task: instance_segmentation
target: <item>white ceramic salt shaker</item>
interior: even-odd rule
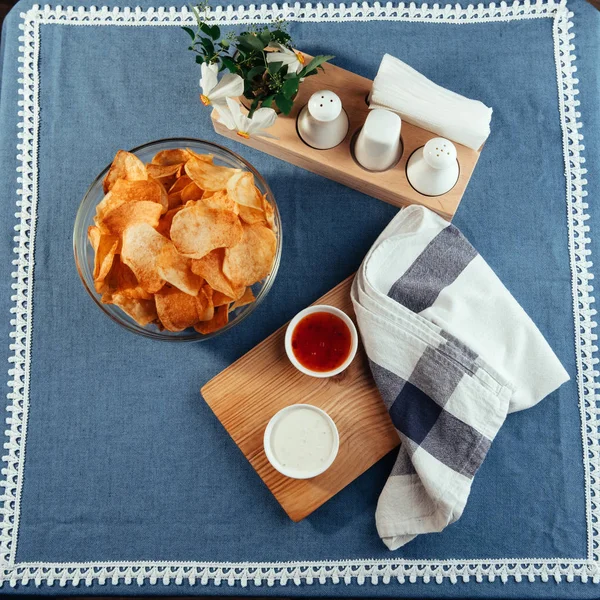
[[[446,193],[452,189],[458,180],[459,170],[456,147],[452,142],[444,138],[437,137],[428,141],[425,145],[414,152],[408,160],[406,171],[408,180],[415,189],[422,194],[430,196],[438,196]]]
[[[348,131],[349,124],[347,115],[342,106],[341,100],[334,92],[327,90],[321,90],[313,94],[306,105],[302,109],[297,120],[298,133],[305,143],[317,149],[327,149],[335,147],[342,142]]]
[[[396,113],[383,109],[372,109],[369,113],[355,143],[354,154],[357,161],[366,169],[373,171],[384,171],[394,166],[398,161],[402,152],[400,135],[401,131],[401,119]]]

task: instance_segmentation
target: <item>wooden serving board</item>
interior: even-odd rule
[[[213,127],[217,133],[374,197],[400,207],[416,203],[427,207],[449,220],[453,218],[478,160],[481,147],[478,152],[455,142],[461,174],[456,184],[447,194],[434,197],[422,195],[411,186],[406,177],[406,164],[412,153],[438,134],[414,126],[403,120],[401,134],[403,152],[400,160],[396,166],[384,172],[372,172],[364,169],[354,159],[351,148],[353,139],[364,123],[369,110],[366,100],[372,88],[372,81],[331,64],[325,64],[324,70],[313,76],[307,77],[301,85],[291,113],[287,116],[279,115],[275,125],[268,131],[278,139],[255,137],[245,139],[218,122],[213,111]],[[320,150],[310,147],[299,137],[296,127],[297,116],[312,94],[323,89],[333,90],[340,97],[350,121],[348,135],[341,144],[329,150]],[[312,58],[305,54],[307,62]]]
[[[204,398],[228,432],[292,520],[299,521],[307,516],[341,490],[399,444],[398,436],[372,378],[366,356],[361,344],[354,361],[346,371],[332,378],[319,379],[302,374],[288,360],[284,346],[286,324],[206,384],[201,391]],[[332,467],[318,477],[307,480],[296,480],[281,475],[269,464],[263,449],[263,437],[268,421],[280,409],[295,403],[312,404],[325,410],[336,423],[340,437],[339,453]],[[339,308],[355,319],[350,296],[351,276],[314,303],[328,304]]]

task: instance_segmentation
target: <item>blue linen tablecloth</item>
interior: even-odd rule
[[[272,292],[250,318],[220,338],[201,344],[163,344],[131,335],[101,314],[84,290],[74,266],[71,244],[74,216],[85,189],[118,150],[173,135],[219,141],[198,98],[198,73],[180,25],[192,21],[186,8],[111,0],[109,6],[95,9],[90,2],[41,8],[23,0],[4,22],[0,68],[0,338],[9,363],[0,542],[0,573],[4,592],[56,594],[223,594],[344,596],[537,597],[591,598],[599,595],[600,557],[596,343],[591,261],[598,253],[600,162],[583,160],[600,154],[600,15],[584,1],[442,6],[379,4],[219,7],[214,16],[226,27],[280,16],[288,20],[295,44],[311,53],[333,53],[337,64],[372,79],[384,52],[395,54],[438,83],[494,107],[492,132],[454,221],[493,268],[543,332],[573,379],[531,410],[509,416],[478,474],[463,518],[442,533],[423,536],[393,554],[385,549],[374,528],[374,507],[395,457],[384,459],[302,523],[291,523],[199,395],[201,385],[357,268],[368,248],[397,210],[388,205],[253,150],[227,142],[260,170],[272,187],[283,218],[283,260]]]

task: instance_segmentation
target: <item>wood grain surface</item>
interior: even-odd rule
[[[353,139],[363,125],[369,111],[366,99],[372,87],[372,81],[331,64],[325,64],[325,71],[320,71],[317,75],[306,78],[302,84],[290,115],[286,116],[280,115],[275,124],[268,132],[278,139],[254,137],[245,139],[216,121],[217,116],[213,111],[213,125],[216,132],[228,138],[242,143],[379,199],[400,207],[414,203],[424,205],[449,220],[454,216],[479,157],[479,152],[456,143],[460,172],[456,185],[445,195],[434,197],[422,195],[411,186],[406,177],[406,164],[412,153],[437,135],[403,121],[401,135],[404,150],[397,166],[383,172],[373,172],[365,170],[355,161],[351,149]],[[306,145],[299,136],[296,129],[297,115],[313,93],[322,89],[330,89],[338,94],[348,115],[350,123],[348,134],[341,144],[329,150],[319,150]]]
[[[347,370],[335,377],[322,379],[310,377],[299,372],[290,362],[285,352],[284,341],[285,325],[205,385],[201,391],[204,398],[236,443],[292,520],[300,521],[328,500],[399,444],[399,440],[372,378],[364,350],[360,344],[355,360]],[[263,434],[269,420],[280,408],[297,403],[308,403],[321,408],[330,414],[337,426],[340,436],[340,449],[334,464],[324,474],[309,480],[295,480],[279,474],[269,463],[263,449]],[[334,305],[355,319],[350,297],[351,276],[314,303]],[[252,490],[248,490],[250,502]]]

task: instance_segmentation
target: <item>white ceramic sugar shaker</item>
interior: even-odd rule
[[[401,131],[401,119],[396,113],[383,109],[372,109],[369,113],[354,145],[354,156],[361,166],[372,171],[384,171],[394,166],[399,160],[402,150],[400,135]]]
[[[438,196],[446,193],[454,187],[459,177],[459,167],[456,148],[452,142],[444,138],[437,137],[430,140],[422,147],[417,149],[409,158],[406,169],[407,178],[410,183],[419,193],[430,196]]]
[[[298,133],[305,143],[317,149],[327,149],[335,147],[343,141],[347,134],[349,125],[348,117],[342,106],[340,98],[334,92],[327,90],[322,90],[314,93],[300,112],[297,122]]]

